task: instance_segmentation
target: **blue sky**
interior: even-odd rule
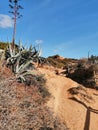
[[[21,0],[20,3],[24,8],[24,9],[20,11],[22,13],[23,17],[17,21],[16,42],[18,43],[19,40],[21,40],[23,44],[27,46],[32,45],[30,44],[35,45],[39,43],[42,49],[42,56],[46,57],[52,55],[58,54],[65,57],[72,58],[82,58],[87,57],[88,53],[89,50],[90,54],[97,55],[98,55],[98,0]],[[8,4],[9,6],[8,0],[1,0],[0,7],[0,41],[11,41],[12,39],[13,27],[13,22],[11,19],[11,14],[8,13],[9,9],[10,11]]]

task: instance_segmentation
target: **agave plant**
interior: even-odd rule
[[[14,72],[16,74],[16,78],[19,80],[21,80],[21,82],[26,82],[26,75],[34,76],[32,75],[34,75],[33,70],[31,73],[31,70],[36,69],[35,64],[34,66],[34,62],[38,63],[38,64],[42,63],[41,64],[45,62],[45,58],[40,57],[40,50],[37,50],[36,47],[29,46],[31,47],[29,49],[25,49],[19,41],[19,44],[18,49],[16,52],[16,48],[13,52],[11,47],[10,43],[7,49],[5,54],[7,62],[7,66],[11,67],[13,73]]]

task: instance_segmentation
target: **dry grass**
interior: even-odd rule
[[[4,67],[5,68],[0,67],[0,130],[67,130],[66,125],[63,124],[58,118],[54,117],[52,112],[50,111],[48,107],[45,106],[44,98],[47,94],[46,95],[46,90],[43,90],[43,88],[41,88],[44,83],[43,79],[41,77],[37,77],[36,83],[38,81],[39,81],[35,86],[33,85],[27,86],[27,89],[25,89],[25,87],[26,85],[22,83],[18,83],[15,78],[15,77],[8,68]],[[45,94],[41,94],[44,92],[45,92]],[[40,85],[41,82],[41,87]]]

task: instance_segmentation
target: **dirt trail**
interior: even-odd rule
[[[47,80],[47,84],[49,91],[51,94],[52,95],[50,99],[47,104],[54,112],[54,113],[60,117],[62,121],[66,122],[67,126],[71,129],[69,130],[98,130],[98,96],[98,91],[94,90],[88,89],[88,91],[93,97],[94,99],[95,100],[89,103],[82,102],[84,103],[74,101],[74,100],[69,99],[71,98],[71,96],[68,91],[70,88],[79,86],[79,84],[75,82],[68,78],[61,76],[55,74],[54,71],[50,71],[49,69],[42,68],[38,70],[42,71],[40,72],[46,75],[45,76]],[[92,108],[89,108],[90,107]]]

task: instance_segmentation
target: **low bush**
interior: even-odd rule
[[[93,87],[95,85],[94,80],[90,80],[93,79],[93,76],[94,76],[93,67],[91,66],[89,68],[78,68],[78,69],[76,69],[73,73],[70,73],[68,75],[68,77],[81,84],[85,85],[85,86],[89,86],[89,87],[92,86]],[[92,86],[93,85],[93,86]]]

